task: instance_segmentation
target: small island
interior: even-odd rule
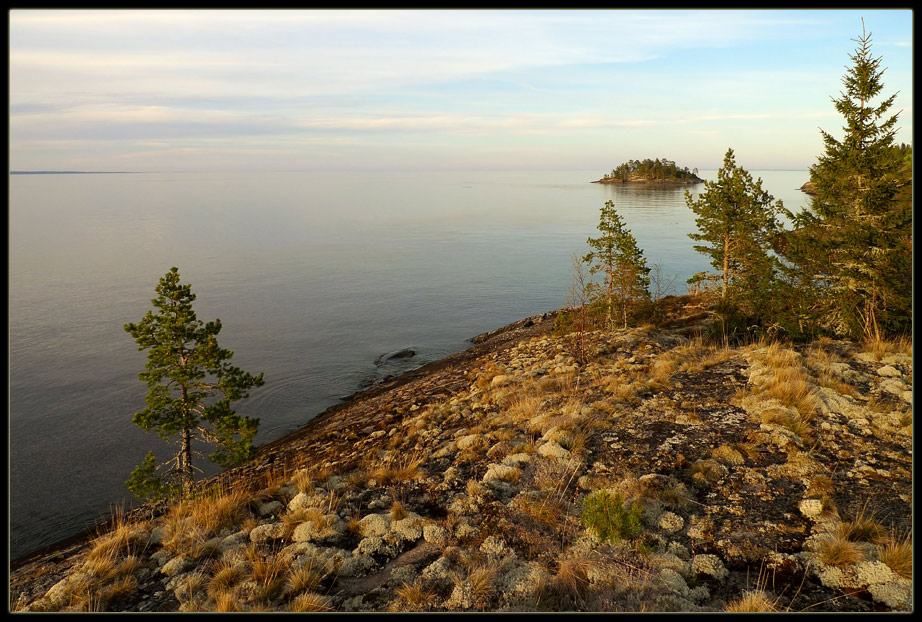
[[[691,184],[700,183],[705,181],[697,176],[697,168],[690,170],[686,167],[680,168],[672,160],[658,159],[630,160],[622,164],[592,183],[615,184]]]

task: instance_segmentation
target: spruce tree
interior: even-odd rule
[[[615,209],[613,201],[609,200],[600,210],[600,221],[597,227],[601,235],[597,238],[588,238],[587,242],[593,250],[582,259],[590,266],[590,274],[603,273],[603,283],[600,291],[596,291],[595,297],[603,303],[605,309],[606,325],[610,330],[614,325],[614,313],[619,311],[624,328],[628,326],[630,318],[637,309],[638,305],[649,301],[649,270],[645,259],[634,238]]]
[[[139,323],[128,323],[123,327],[136,341],[141,351],[148,350],[146,371],[139,374],[139,379],[147,384],[146,408],[133,416],[133,422],[147,432],[154,431],[165,441],[177,436],[178,450],[171,460],[158,467],[152,451],[133,472],[126,485],[139,498],[154,498],[178,492],[188,496],[194,481],[193,456],[199,454],[193,447],[194,442],[216,444],[216,449],[208,458],[223,467],[235,466],[251,458],[255,451],[252,443],[258,428],[258,419],[239,416],[232,408],[233,403],[248,397],[250,389],[264,385],[263,374],[254,376],[230,364],[233,352],[220,348],[216,339],[222,327],[219,319],[206,323],[198,320],[192,306],[195,297],[189,284],[181,284],[178,269],[174,266],[160,281],[156,289],[158,296],[151,301],[158,312],[149,311]]]
[[[717,181],[704,181],[704,189],[694,201],[689,191],[685,193],[686,204],[695,213],[698,232],[689,234],[693,240],[705,243],[692,246],[695,250],[709,256],[713,267],[718,270],[723,303],[745,304],[744,312],[754,317],[760,314],[775,281],[780,264],[773,249],[781,232],[779,216],[786,213],[782,204],[762,189],[760,179],[754,180],[746,170],[736,165],[734,151],[728,148]]]
[[[912,232],[911,166],[907,172],[903,151],[893,143],[899,113],[889,115],[896,93],[874,104],[883,89],[881,59],[871,54],[871,35],[864,30],[843,79],[844,90],[833,102],[844,121],[842,140],[821,129],[825,151],[809,172],[815,191],[810,207],[797,214],[787,254],[807,275],[814,289],[817,315],[831,332],[854,338],[879,338],[882,333],[900,334],[911,332]]]

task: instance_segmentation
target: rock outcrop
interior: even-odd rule
[[[482,338],[467,352],[360,395],[314,420],[301,431],[263,448],[254,462],[209,480],[211,494],[180,506],[128,515],[111,531],[65,551],[35,559],[11,571],[11,609],[25,611],[113,610],[118,611],[724,611],[758,592],[763,611],[870,611],[911,609],[912,352],[866,352],[856,343],[825,341],[803,346],[756,344],[740,348],[710,347],[679,329],[638,328],[586,334],[587,358],[578,360],[572,336],[551,336],[552,313]],[[590,510],[589,497],[608,503],[603,514]]]

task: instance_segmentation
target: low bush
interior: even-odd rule
[[[604,489],[593,493],[586,498],[583,505],[582,520],[585,527],[592,529],[600,540],[604,542],[614,542],[624,539],[634,539],[641,533],[641,508],[637,506],[631,506],[625,509],[625,503],[621,496],[616,493]]]

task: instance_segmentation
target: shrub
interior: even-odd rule
[[[584,526],[593,530],[602,542],[615,542],[622,539],[632,539],[637,537],[641,530],[641,517],[642,509],[638,506],[631,506],[626,510],[624,501],[620,495],[606,490],[601,490],[593,493],[584,500],[582,519]]]

